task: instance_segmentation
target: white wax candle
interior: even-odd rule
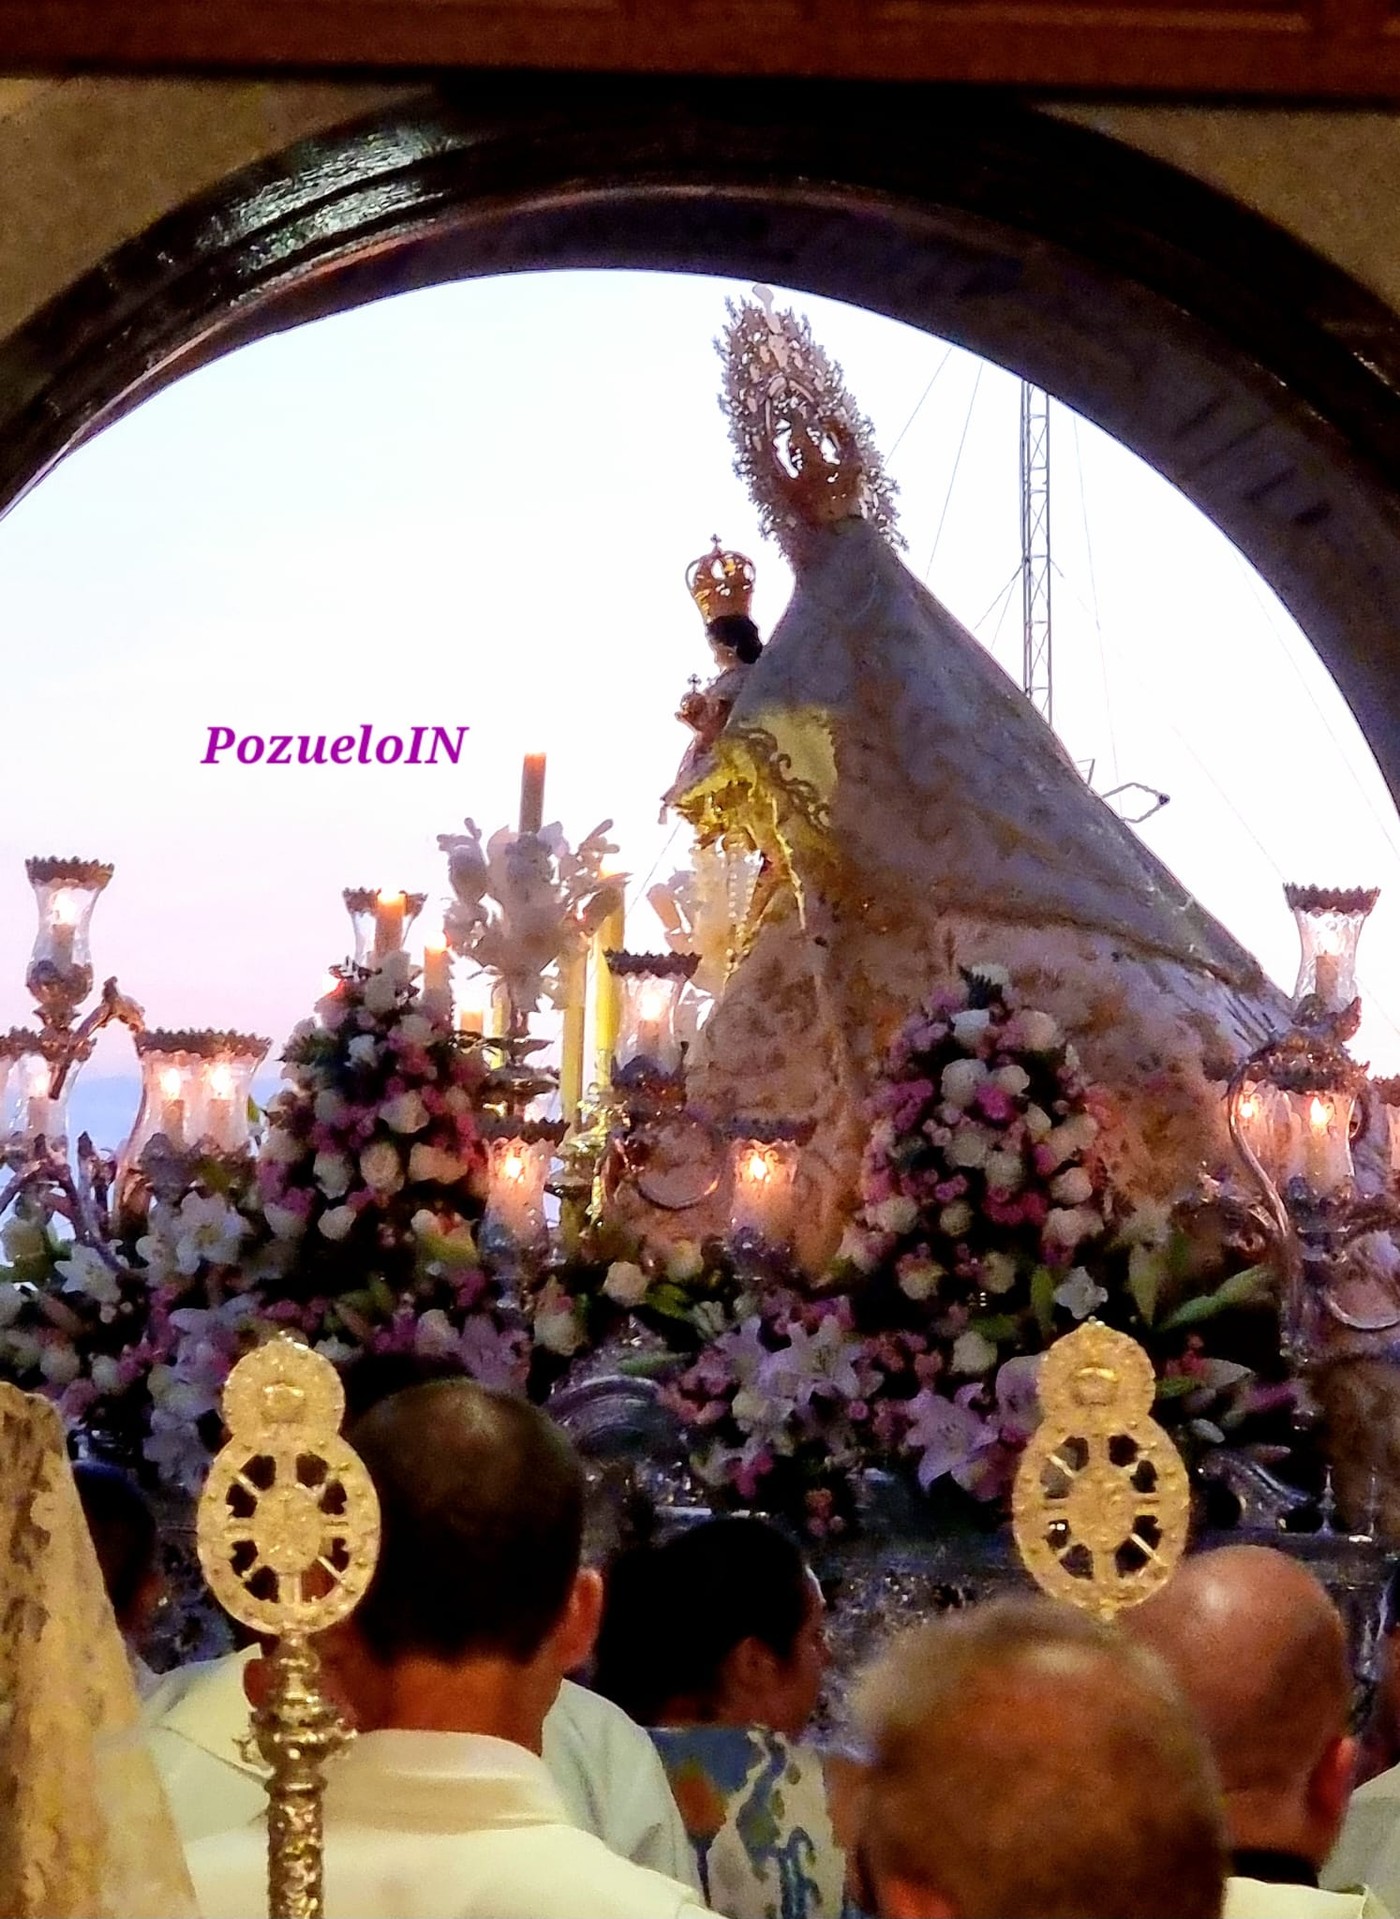
[[[242,1128],[238,1127],[234,1098],[236,1088],[233,1072],[225,1061],[215,1061],[208,1067],[206,1081],[208,1095],[204,1130],[217,1152],[236,1152],[243,1143]]]
[[[376,902],[373,959],[378,962],[402,948],[406,908],[405,895],[401,892],[390,893],[379,892]]]
[[[522,766],[519,830],[522,834],[540,832],[543,821],[546,755],[542,753],[525,754]]]
[[[27,1101],[26,1132],[29,1139],[33,1142],[42,1136],[51,1144],[53,1143],[53,1102],[45,1095],[31,1095]]]
[[[1314,991],[1329,1009],[1340,1010],[1336,1005],[1340,972],[1339,958],[1334,954],[1320,953],[1316,962]]]
[[[440,939],[425,945],[421,995],[424,1012],[429,1018],[450,1024],[452,1016],[452,1000],[449,956],[445,942]]]

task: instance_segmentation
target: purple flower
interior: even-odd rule
[[[909,1423],[905,1439],[906,1449],[919,1454],[918,1479],[926,1490],[939,1478],[948,1475],[967,1488],[981,1456],[996,1443],[997,1429],[965,1403],[977,1389],[965,1388],[953,1400],[926,1388],[909,1403]]]

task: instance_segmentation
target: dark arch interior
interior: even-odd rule
[[[1031,378],[1130,446],[1198,504],[1255,564],[1309,635],[1362,724],[1393,793],[1400,797],[1400,318],[1337,270],[1262,220],[1167,168],[1014,102],[926,89],[819,83],[637,81],[494,76],[435,87],[393,114],[306,142],[240,175],[124,246],[0,346],[0,504],[10,503],[84,437],[178,374],[253,337],[354,304],[449,278],[546,268],[620,266],[753,276],[861,305],[943,336]]]

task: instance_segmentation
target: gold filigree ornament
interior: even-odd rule
[[[373,1578],[379,1543],[379,1508],[374,1488],[362,1463],[338,1433],[345,1406],[341,1382],[325,1358],[282,1335],[246,1355],[230,1373],[222,1399],[229,1440],[215,1458],[198,1509],[199,1560],[212,1591],[234,1620],[277,1642],[268,1658],[268,1696],[253,1715],[254,1740],[269,1769],[269,1913],[272,1919],[320,1919],[322,1900],[321,1801],[324,1763],[350,1735],[319,1687],[320,1663],[310,1637],[349,1615]]]
[[[1189,1527],[1189,1483],[1185,1465],[1169,1436],[1150,1417],[1157,1384],[1149,1356],[1128,1336],[1091,1320],[1056,1342],[1046,1353],[1038,1386],[1044,1416],[1021,1458],[1013,1489],[1013,1531],[1021,1558],[1033,1578],[1048,1595],[1110,1620],[1119,1612],[1146,1599],[1167,1581],[1184,1551]]]

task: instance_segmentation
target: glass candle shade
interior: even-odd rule
[[[138,1119],[122,1155],[124,1166],[136,1165],[152,1141],[162,1140],[169,1152],[235,1154],[246,1149],[248,1141],[247,1107],[252,1076],[268,1049],[268,1041],[255,1036],[216,1031],[164,1031],[155,1029],[137,1036],[135,1044],[142,1070],[142,1102]]]
[[[698,954],[641,955],[609,952],[605,956],[609,971],[618,983],[621,1002],[613,1069],[615,1077],[627,1072],[669,1076],[678,1073],[682,1062],[681,1044],[676,1029],[676,1013],[680,996],[699,964]]]
[[[1240,1132],[1270,1178],[1276,1183],[1283,1182],[1291,1125],[1290,1111],[1286,1095],[1277,1087],[1266,1081],[1255,1081],[1243,1086],[1237,1097],[1235,1113]]]
[[[799,1159],[798,1144],[793,1140],[743,1136],[733,1141],[730,1151],[732,1183],[730,1217],[731,1235],[750,1234],[769,1244],[780,1245],[786,1240],[790,1227],[794,1187]]]
[[[372,967],[390,952],[401,950],[406,933],[426,903],[426,895],[388,892],[373,888],[345,888],[342,897],[351,921],[354,939],[353,962],[360,968]]]
[[[1294,913],[1300,940],[1300,965],[1294,998],[1296,1003],[1315,993],[1328,1013],[1342,1012],[1356,997],[1356,952],[1361,930],[1379,895],[1376,889],[1335,889],[1289,885],[1284,888],[1286,901]]]
[[[28,1149],[42,1136],[49,1145],[61,1148],[66,1145],[68,1101],[76,1075],[76,1066],[67,1073],[59,1097],[50,1097],[54,1062],[45,1052],[36,1035],[19,1032],[11,1034],[4,1043],[7,1050],[3,1108],[0,1112],[0,1131],[7,1151]]]
[[[47,1021],[66,1027],[94,984],[89,930],[96,900],[113,875],[114,867],[91,861],[34,857],[26,862],[26,871],[33,888],[38,912],[38,927],[26,974],[26,983]]]
[[[1286,1090],[1283,1095],[1287,1111],[1287,1136],[1283,1148],[1280,1185],[1286,1187],[1296,1180],[1314,1197],[1321,1198],[1334,1194],[1354,1176],[1350,1139],[1356,1100],[1355,1092],[1349,1089],[1305,1086]]]
[[[1381,1104],[1386,1118],[1389,1165],[1393,1182],[1400,1183],[1400,1074],[1386,1078],[1379,1078],[1373,1081],[1373,1089]]]
[[[538,1122],[521,1122],[508,1130],[504,1126],[488,1142],[488,1195],[483,1224],[483,1244],[503,1244],[521,1250],[537,1247],[547,1238],[545,1191],[549,1170],[564,1130],[562,1126]]]

